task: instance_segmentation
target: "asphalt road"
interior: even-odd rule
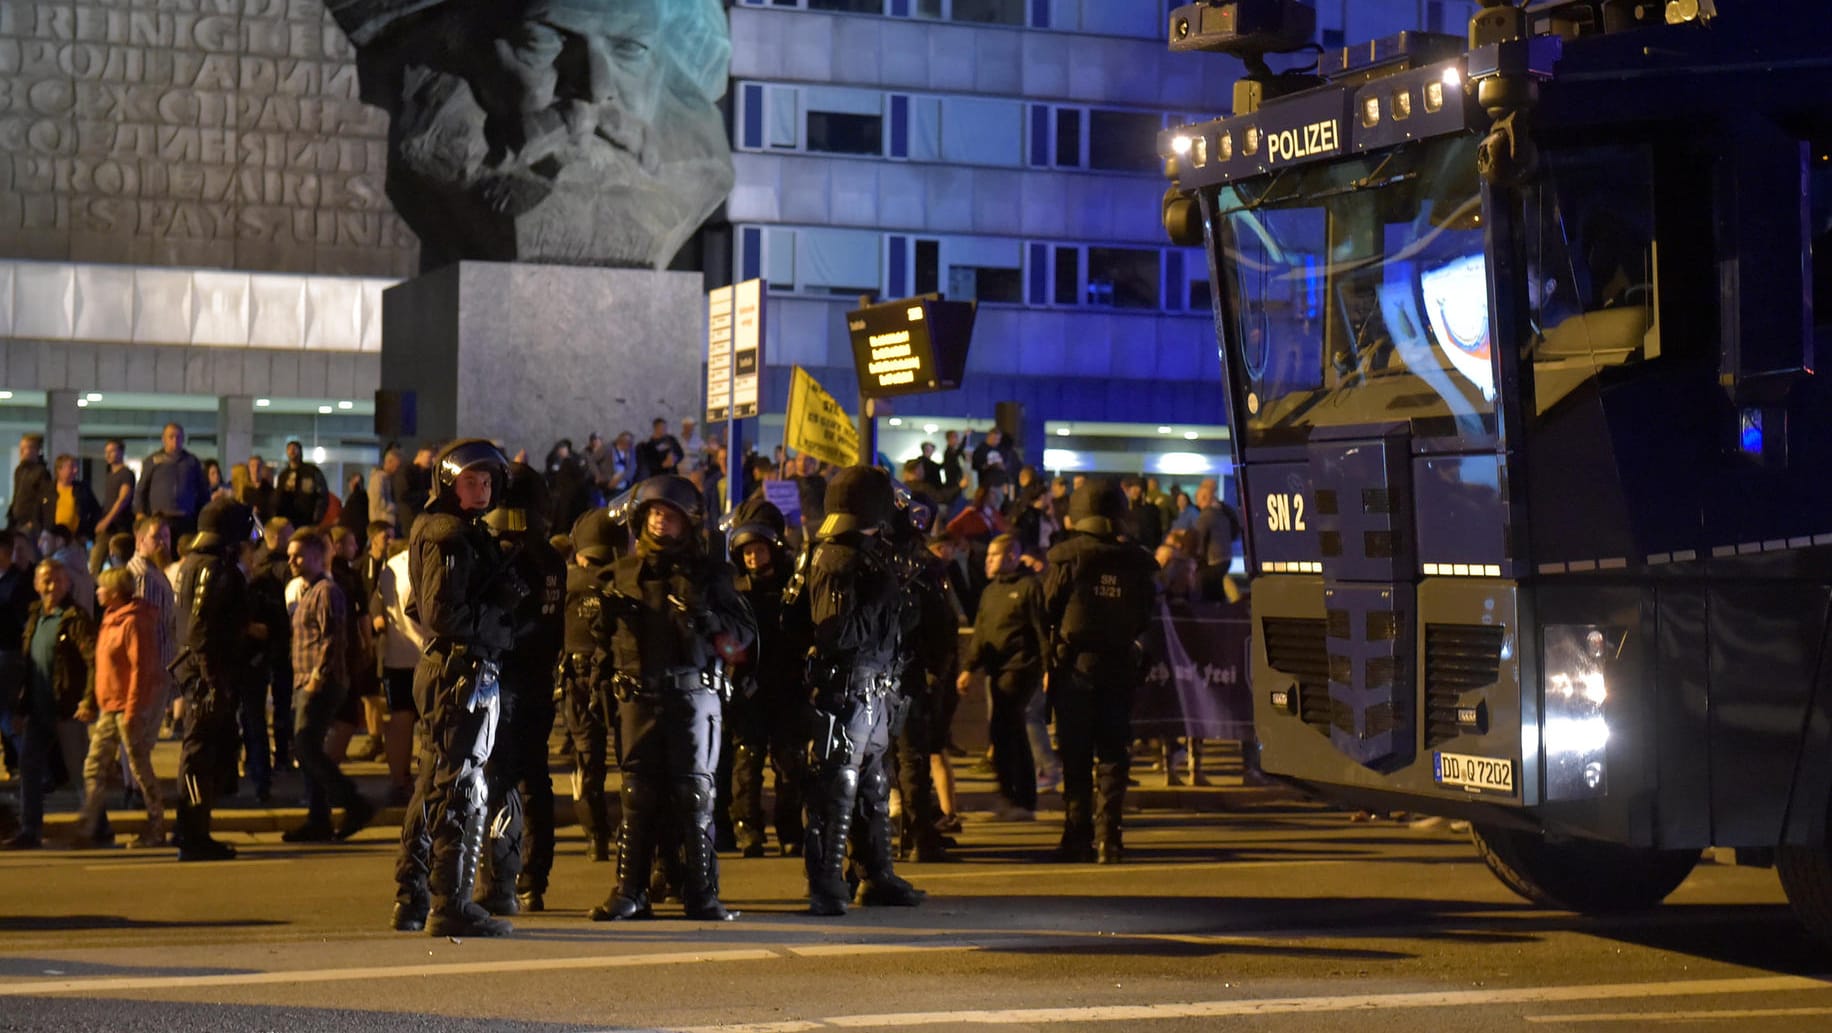
[[[1149,812],[1131,821],[1129,864],[1112,868],[1042,863],[1056,828],[970,816],[960,863],[904,868],[933,897],[920,909],[858,909],[840,921],[805,916],[798,860],[727,860],[724,898],[746,914],[730,926],[684,922],[672,906],[656,921],[620,926],[592,924],[581,913],[607,891],[611,866],[587,863],[576,830],[565,830],[547,914],[521,917],[512,939],[455,941],[388,931],[393,833],[374,828],[344,847],[292,849],[271,833],[237,834],[245,858],[221,864],[176,865],[168,852],[0,854],[0,1029],[94,1030],[828,1030],[1453,1030],[1828,1029],[1832,1019],[1832,954],[1795,929],[1772,872],[1704,864],[1660,911],[1605,922],[1531,908],[1505,892],[1457,835],[1392,823],[1352,824],[1336,813],[1284,803],[1231,813]]]

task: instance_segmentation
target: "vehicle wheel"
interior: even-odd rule
[[[1585,840],[1549,842],[1539,834],[1519,830],[1471,824],[1471,838],[1486,865],[1509,888],[1526,899],[1542,905],[1587,914],[1617,913],[1643,910],[1656,906],[1684,881],[1696,865],[1701,851],[1636,848]]]
[[[1776,853],[1776,865],[1785,894],[1798,919],[1811,934],[1825,942],[1832,943],[1832,830],[1828,830],[1826,843],[1818,847],[1781,846]]]

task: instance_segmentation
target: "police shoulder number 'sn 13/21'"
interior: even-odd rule
[[[1270,532],[1302,532],[1308,529],[1306,521],[1306,501],[1302,493],[1270,493],[1265,498],[1266,523]]]

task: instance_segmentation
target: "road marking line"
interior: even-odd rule
[[[100,993],[144,990],[163,991],[184,989],[430,977],[642,967],[688,963],[769,960],[780,957],[776,952],[762,948],[653,954],[494,961],[310,970],[276,971],[159,978],[66,979],[11,983],[0,982],[0,998],[77,992]]]
[[[1162,1004],[849,1015],[763,1026],[727,1025],[670,1028],[669,1033],[787,1033],[838,1028],[900,1028],[918,1026],[1043,1025],[1058,1023],[1133,1022],[1173,1019],[1237,1017],[1389,1009],[1444,1008],[1554,1002],[1639,999],[1832,990],[1832,982],[1821,978],[1789,977],[1756,977],[1678,982],[1504,988],[1464,991],[1258,999]]]
[[[218,861],[188,862],[181,864],[169,858],[163,861],[134,862],[113,864],[86,865],[83,870],[93,872],[109,872],[143,870],[208,870],[223,867],[245,868],[250,867],[294,864],[294,859],[289,858],[263,859],[237,859]]]
[[[1036,864],[1002,866],[993,870],[977,871],[970,870],[939,872],[905,869],[918,884],[941,880],[977,879],[1007,877],[1054,877],[1070,875],[1119,875],[1136,873],[1199,870],[1235,870],[1278,867],[1283,868],[1361,863],[1364,858],[1338,860],[1326,859],[1293,861],[1231,862],[1221,861],[1150,864],[1130,864],[1110,866]]]
[[[782,949],[788,955],[809,958],[819,958],[841,956],[848,957],[870,955],[972,950],[983,949],[987,943],[915,944],[875,943],[839,943],[824,945],[789,946]],[[1000,945],[1004,945],[1006,941],[999,941]]]
[[[1832,1015],[1832,1007],[1801,1007],[1793,1008],[1657,1012],[1636,1012],[1526,1016],[1526,1021],[1534,1023],[1695,1022],[1752,1019],[1757,1018]]]

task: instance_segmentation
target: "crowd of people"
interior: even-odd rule
[[[229,474],[190,453],[175,422],[135,476],[117,439],[104,446],[105,483],[98,499],[69,455],[45,463],[41,436],[24,437],[0,553],[0,729],[20,797],[6,849],[41,847],[47,790],[81,777],[78,847],[114,845],[105,805],[110,784],[122,781],[148,813],[135,847],[178,846],[180,860],[233,858],[235,849],[211,836],[213,802],[245,780],[265,803],[279,771],[300,770],[308,812],[288,842],[339,842],[368,825],[382,802],[406,806],[393,927],[475,936],[507,932],[502,916],[542,907],[555,839],[547,741],[559,722],[576,771],[577,814],[594,860],[618,860],[612,892],[593,919],[641,918],[672,895],[696,918],[732,918],[717,897],[717,852],[766,853],[765,772],[773,769],[777,850],[805,858],[814,913],[842,915],[850,903],[914,905],[922,895],[893,872],[893,860],[944,861],[960,828],[947,756],[956,705],[982,675],[991,698],[990,755],[1006,819],[1032,818],[1040,782],[1065,793],[1064,859],[1120,861],[1120,809],[1132,744],[1125,714],[1138,673],[1134,644],[1158,596],[1224,598],[1240,519],[1207,480],[1190,495],[1155,478],[1043,478],[1000,433],[951,432],[902,465],[899,485],[876,466],[835,468],[803,455],[749,453],[729,485],[724,447],[657,418],[648,435],[556,442],[540,468],[476,439],[407,453],[393,444],[339,496],[296,441],[279,470],[253,455]],[[386,760],[391,799],[368,800],[339,767],[365,728],[372,758]],[[182,740],[176,820],[170,828],[150,757],[163,728]],[[621,773],[621,817],[613,824],[604,780],[613,760]]]

